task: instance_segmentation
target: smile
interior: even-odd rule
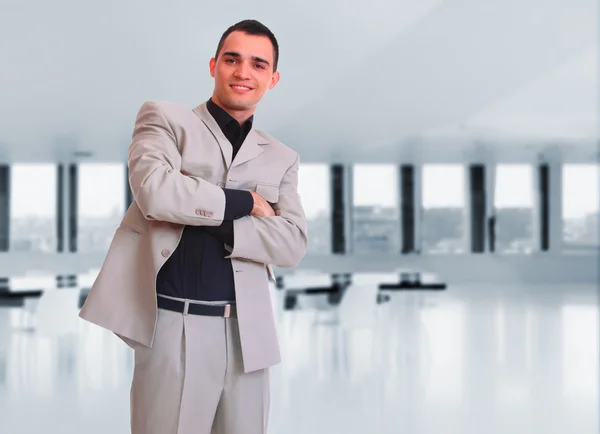
[[[244,93],[248,92],[252,90],[252,88],[246,86],[238,85],[231,85],[229,86],[237,92]]]

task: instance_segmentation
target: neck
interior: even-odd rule
[[[213,93],[211,98],[214,103],[221,108],[231,116],[238,121],[240,125],[247,121],[253,114],[256,109],[240,110],[234,110],[228,107],[221,103],[217,96]]]

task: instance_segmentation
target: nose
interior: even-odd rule
[[[240,62],[235,70],[234,75],[238,78],[243,79],[247,79],[251,78],[250,75],[250,69],[249,65],[245,62]]]

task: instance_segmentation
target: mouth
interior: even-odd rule
[[[235,91],[239,93],[246,93],[252,90],[254,90],[250,87],[245,85],[235,84],[233,84],[229,86]]]

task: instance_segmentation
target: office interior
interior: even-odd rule
[[[294,3],[284,7],[278,2],[207,4],[192,1],[78,3],[60,0],[51,3],[8,3],[0,15],[2,50],[0,120],[0,433],[127,433],[129,425],[129,391],[133,366],[133,351],[109,332],[79,319],[77,314],[97,274],[121,218],[134,199],[128,184],[127,153],[136,113],[145,100],[169,100],[195,107],[210,97],[213,84],[207,68],[221,34],[230,24],[252,16],[269,26],[279,40],[281,81],[258,105],[254,127],[269,133],[300,153],[299,190],[308,220],[308,252],[296,269],[276,268],[270,291],[284,361],[272,368],[270,434],[502,433],[591,434],[599,432],[599,275],[598,6],[590,0],[565,2],[448,0]]]

